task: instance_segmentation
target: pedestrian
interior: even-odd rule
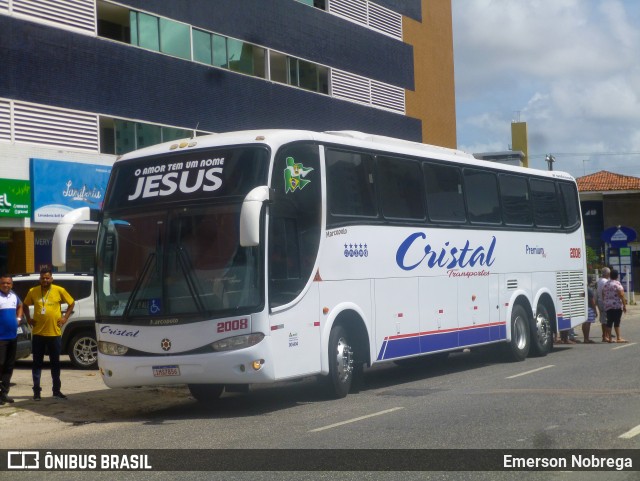
[[[23,314],[23,308],[22,303],[18,297],[13,291],[13,281],[11,275],[3,273],[0,277],[0,405],[7,403],[13,403],[14,399],[8,396],[10,388],[10,383],[14,368],[15,362],[17,343],[17,330]]]
[[[593,276],[588,276],[588,282],[587,291],[588,303],[587,310],[588,314],[587,317],[587,321],[582,324],[583,340],[584,344],[592,344],[595,342],[590,339],[590,332],[591,324],[595,322],[597,315],[597,311],[596,294],[593,286],[595,285],[595,280]]]
[[[626,313],[626,299],[624,293],[624,289],[622,285],[618,280],[618,271],[611,268],[610,275],[610,279],[603,288],[603,297],[605,308],[607,312],[607,325],[605,335],[607,342],[612,342],[611,329],[613,327],[616,334],[616,342],[621,343],[629,342],[622,338],[620,332],[620,325],[623,312]]]
[[[608,342],[605,335],[607,324],[606,310],[604,306],[604,302],[602,292],[605,284],[609,281],[610,277],[610,270],[607,266],[602,269],[601,276],[597,282],[597,286],[596,297],[598,308],[599,316],[599,320],[601,325],[602,337],[602,342]]]
[[[30,318],[29,309],[24,309],[27,320],[32,327],[32,348],[33,364],[32,368],[33,388],[33,399],[37,401],[41,399],[41,390],[40,381],[45,352],[48,349],[53,387],[53,397],[59,399],[68,399],[61,391],[60,366],[61,342],[61,329],[72,314],[75,301],[64,288],[54,285],[52,272],[51,268],[43,268],[40,272],[40,285],[30,289],[22,303],[26,306],[34,306],[33,318]],[[65,302],[68,306],[66,312],[62,314],[61,306]]]

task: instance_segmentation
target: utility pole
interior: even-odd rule
[[[549,171],[553,171],[553,164],[555,161],[555,157],[551,154],[547,154],[545,160],[548,164],[548,169]]]

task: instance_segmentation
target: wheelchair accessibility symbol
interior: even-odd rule
[[[154,315],[159,314],[161,311],[161,303],[160,299],[151,299],[149,305],[149,314]]]

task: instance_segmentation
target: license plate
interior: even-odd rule
[[[154,378],[155,377],[176,376],[180,376],[179,366],[175,365],[171,365],[167,366],[152,366]]]
[[[22,326],[18,326],[17,329],[17,334],[23,334],[24,332]]]

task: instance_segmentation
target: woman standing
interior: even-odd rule
[[[616,342],[621,343],[629,342],[620,336],[620,323],[623,312],[626,312],[626,301],[622,284],[618,280],[618,270],[612,269],[610,273],[610,279],[603,288],[602,293],[604,305],[606,310],[607,320],[607,325],[605,329],[605,342],[613,342],[611,339],[611,327],[614,327],[616,335]]]

